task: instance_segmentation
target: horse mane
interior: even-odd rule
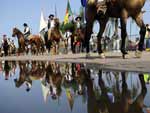
[[[22,32],[17,28],[15,27],[14,29],[20,34],[24,36]]]
[[[58,18],[54,18],[56,28],[59,28],[60,25],[59,20]]]

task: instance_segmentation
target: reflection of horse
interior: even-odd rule
[[[28,74],[29,76],[28,72],[29,74],[29,70],[27,66],[26,65],[27,62],[19,62],[19,70],[20,68],[19,78],[14,79],[15,85],[17,88],[21,87],[25,82],[26,84],[26,91],[30,91],[30,89],[32,85],[32,81],[29,77]]]
[[[106,110],[112,113],[143,113],[144,102],[143,104],[143,102],[147,92],[146,86],[144,80],[144,76],[141,74],[139,74],[139,78],[141,86],[141,90],[139,95],[138,95],[134,101],[132,101],[131,94],[128,88],[128,86],[126,82],[126,74],[125,72],[121,72],[122,80],[122,90],[120,95],[118,96],[120,97],[119,100],[115,101],[116,102],[111,102],[110,98],[108,94],[107,87],[106,87],[104,82],[102,78],[102,71],[99,71],[99,85],[102,91],[102,98],[100,98],[104,100],[100,100],[103,102],[101,103],[105,103],[105,109],[108,109]]]
[[[44,62],[40,62],[32,61],[31,68],[31,69],[28,74],[30,79],[33,80],[38,80],[42,78],[43,78],[43,77],[45,74],[45,64],[44,66],[45,63]]]
[[[86,28],[86,37],[85,35],[86,41],[86,52],[89,53],[89,44],[90,36],[92,32],[92,30],[93,24],[95,20],[98,20],[100,24],[100,30],[98,34],[98,51],[101,56],[103,53],[101,46],[101,41],[102,35],[104,31],[106,24],[110,16],[111,17],[120,18],[121,26],[121,36],[122,38],[121,51],[124,57],[127,53],[125,49],[125,41],[127,34],[126,28],[127,18],[130,16],[137,24],[140,28],[140,41],[138,47],[138,54],[135,54],[140,57],[142,50],[143,50],[144,38],[146,30],[145,26],[141,17],[142,17],[142,13],[141,10],[146,0],[113,0],[107,3],[107,10],[105,14],[106,15],[102,15],[98,9],[99,7],[97,3],[95,2],[98,0],[87,0],[86,11],[86,19],[87,23]]]
[[[17,36],[18,40],[19,48],[19,52],[24,52],[25,51],[25,47],[27,46],[25,43],[24,36],[22,32],[18,29],[17,28],[13,28],[13,32],[12,36],[14,37]],[[44,47],[44,43],[40,36],[36,35],[30,35],[29,38],[29,44],[31,44],[31,46],[34,45],[36,45],[36,50],[38,53],[40,49],[43,53]]]
[[[59,19],[58,18],[54,18],[55,26],[55,27],[48,30],[48,41],[50,41],[53,45],[56,50],[56,54],[57,53],[58,47],[58,45],[60,41],[61,38],[62,40],[62,35],[59,29],[59,24],[60,26]]]
[[[49,84],[50,88],[51,95],[52,99],[57,99],[57,96],[58,98],[61,94],[62,89],[61,91],[62,76],[59,68],[59,66],[55,63],[51,64],[51,63],[50,61],[46,67],[46,71],[45,69],[46,73],[46,78],[45,78],[47,83]],[[56,92],[55,90],[56,88]]]

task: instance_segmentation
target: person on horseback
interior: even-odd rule
[[[51,37],[51,32],[52,30],[55,26],[54,15],[52,14],[49,15],[48,24],[48,30],[49,34],[48,32],[49,36],[47,37]]]
[[[77,29],[81,29],[82,25],[81,17],[79,16],[77,16],[75,20],[76,20],[76,27]]]
[[[28,42],[29,39],[28,38],[31,33],[29,26],[28,27],[27,23],[25,23],[23,24],[24,28],[24,34],[25,42]]]
[[[54,19],[54,15],[52,14],[49,15],[48,24],[48,29],[49,29],[54,26],[54,22],[53,21]]]

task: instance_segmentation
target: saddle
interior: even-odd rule
[[[117,0],[103,0],[101,1],[97,0],[96,9],[97,7],[97,13],[103,12],[101,13],[105,14],[107,9],[108,4],[112,6],[114,6],[117,2]]]

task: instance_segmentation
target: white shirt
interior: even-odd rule
[[[53,20],[51,20],[51,22],[50,26],[51,24],[50,28],[54,28],[55,26],[55,21]]]
[[[80,28],[81,27],[81,23],[79,22],[77,22],[77,28]]]
[[[28,27],[26,27],[24,33],[25,34],[30,31],[30,28]]]

